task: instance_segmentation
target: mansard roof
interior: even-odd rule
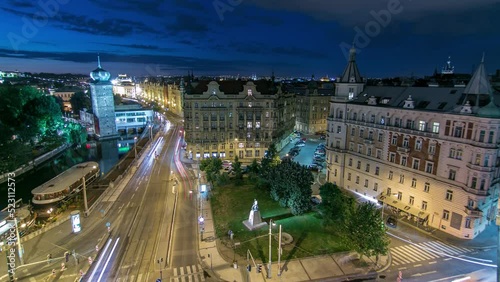
[[[227,81],[215,81],[219,86],[219,90],[224,93],[228,95],[234,94],[238,94],[243,91],[244,87],[248,82],[252,82],[256,86],[256,90],[262,94],[267,95],[272,95],[278,93],[278,86],[273,81],[267,80],[248,81],[234,80],[229,80]],[[202,94],[208,90],[208,84],[212,81],[207,80],[201,81],[191,82],[191,90],[186,94]]]

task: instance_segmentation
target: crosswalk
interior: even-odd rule
[[[472,251],[472,250],[465,248],[453,246],[437,241],[430,241],[421,243],[404,245],[405,246],[394,247],[390,249],[393,265],[402,265],[422,261],[436,259],[443,257],[452,256],[456,256],[460,254],[465,253]]]
[[[173,269],[173,275],[170,279],[171,282],[198,282],[205,281],[204,273],[202,268],[200,264],[196,265],[193,265],[181,267],[178,267]]]

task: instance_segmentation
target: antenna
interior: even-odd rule
[[[100,60],[100,56],[98,52],[98,68],[101,68]]]

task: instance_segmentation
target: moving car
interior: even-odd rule
[[[395,228],[397,226],[397,222],[396,218],[395,218],[391,216],[389,216],[386,222],[388,226]]]

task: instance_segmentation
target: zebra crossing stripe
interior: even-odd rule
[[[436,242],[429,242],[430,245],[434,246],[439,249],[443,252],[450,255],[455,255],[461,253],[457,251],[447,247],[445,246],[447,245],[439,244]]]
[[[406,259],[402,254],[393,252],[392,254],[393,258],[397,258],[398,261],[405,263],[409,263],[411,261],[406,260]]]
[[[428,252],[424,249],[417,247],[419,246],[412,245],[409,247],[413,249],[415,253],[420,255],[426,259],[430,259],[439,258],[440,256],[436,254],[429,252]]]
[[[441,245],[444,248],[448,250],[450,250],[450,252],[456,252],[453,254],[459,254],[461,253],[471,251],[465,248],[462,248],[449,245],[439,242],[433,242],[437,245]]]
[[[439,246],[434,245],[436,244],[431,244],[431,242],[426,242],[421,244],[425,247],[424,248],[431,252],[433,252],[437,254],[443,256],[452,255],[454,254],[450,254],[443,249]]]

